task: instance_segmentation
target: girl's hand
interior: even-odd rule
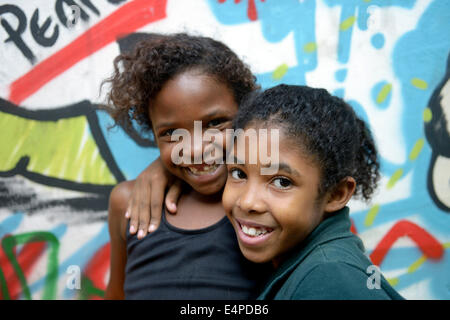
[[[167,186],[171,184],[165,200],[166,207],[170,213],[175,214],[177,209],[176,205],[181,191],[181,182],[173,177],[162,165],[160,158],[158,158],[139,175],[135,182],[129,202],[127,211],[125,217],[130,219],[130,228],[129,232],[134,235],[137,231],[138,240],[144,238],[148,232],[153,232],[158,228],[161,220],[162,210],[165,190]]]

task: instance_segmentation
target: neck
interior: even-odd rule
[[[200,193],[193,189],[186,193],[195,200],[208,204],[214,204],[222,201],[222,190],[219,192],[212,194],[205,195],[205,194]]]

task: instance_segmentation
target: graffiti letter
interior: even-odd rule
[[[78,22],[78,17],[85,21],[89,21],[89,15],[77,4],[72,0],[57,0],[55,6],[55,10],[59,19],[63,25],[70,29]],[[70,7],[71,13],[70,17],[67,17],[63,5],[65,4]]]
[[[4,5],[0,6],[0,22],[3,27],[10,37],[5,40],[5,42],[12,41],[27,59],[33,64],[36,60],[36,58],[31,50],[25,43],[21,37],[21,34],[25,31],[27,23],[26,22],[26,17],[23,11],[18,7],[14,5]],[[10,23],[6,19],[1,17],[3,13],[10,13],[14,15],[18,20],[17,27],[15,31]]]
[[[54,25],[53,32],[50,37],[45,37],[45,33],[48,29],[51,23],[51,19],[49,16],[40,27],[38,22],[39,18],[39,9],[36,9],[33,14],[30,23],[30,27],[32,35],[36,42],[45,47],[49,47],[53,45],[56,41],[59,35],[59,25]]]
[[[66,281],[66,287],[71,290],[77,289],[77,290],[81,289],[81,270],[79,266],[75,265],[71,265],[67,268],[66,273],[69,274],[69,275]]]
[[[82,3],[98,16],[100,16],[100,11],[92,4],[90,0],[81,0]]]
[[[367,288],[371,290],[376,289],[380,289],[380,277],[381,273],[378,267],[374,265],[370,265],[366,270],[367,274],[372,274],[368,277],[367,282]]]

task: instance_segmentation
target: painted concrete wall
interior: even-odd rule
[[[302,84],[325,88],[349,102],[372,128],[380,152],[383,177],[378,192],[369,206],[354,200],[351,204],[354,231],[363,239],[369,256],[401,294],[410,299],[450,299],[450,35],[450,2],[445,0],[190,0],[69,0],[9,1],[1,0],[0,6],[0,294],[3,299],[99,299],[103,296],[109,269],[109,237],[107,229],[107,200],[112,186],[121,181],[133,178],[158,155],[153,143],[123,129],[106,130],[112,119],[97,107],[106,93],[99,93],[100,82],[112,72],[112,60],[130,43],[117,38],[134,33],[185,31],[213,37],[226,43],[251,67],[263,88],[281,83]]]

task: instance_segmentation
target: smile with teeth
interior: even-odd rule
[[[254,237],[264,235],[271,232],[272,230],[267,229],[263,227],[245,226],[247,225],[239,224],[243,233],[249,236]]]
[[[203,165],[194,167],[192,166],[187,167],[187,170],[191,173],[195,175],[205,175],[210,174],[215,171],[218,167],[219,166],[218,164],[208,165]]]

